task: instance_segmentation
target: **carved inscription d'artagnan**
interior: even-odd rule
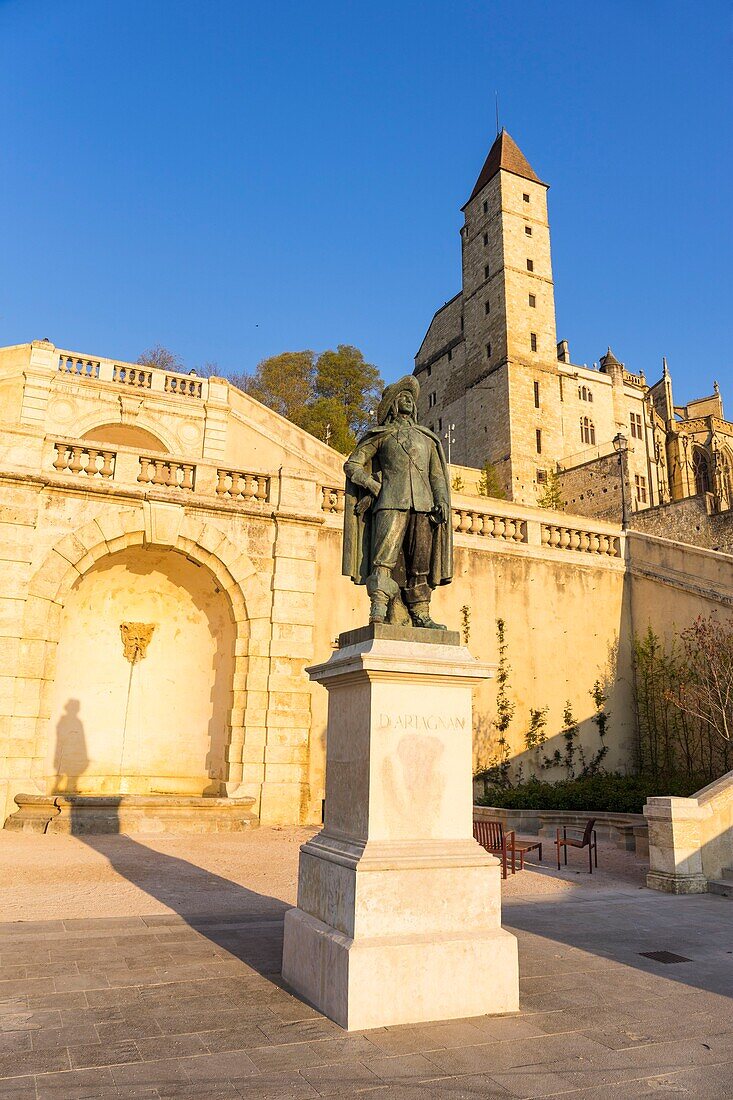
[[[122,622],[120,626],[124,656],[131,664],[135,664],[138,660],[142,660],[145,656],[155,628],[155,624],[149,624],[134,622]]]
[[[431,731],[462,730],[466,728],[466,717],[453,715],[405,713],[393,714],[380,713],[378,724],[379,729],[402,731],[410,730],[415,731]]]

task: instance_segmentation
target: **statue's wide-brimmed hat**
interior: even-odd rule
[[[419,382],[413,375],[407,375],[385,388],[377,410],[377,424],[383,424],[390,410],[401,393],[406,391],[410,393],[416,405],[419,397]]]

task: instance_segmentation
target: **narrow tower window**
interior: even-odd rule
[[[528,226],[525,226],[525,234],[528,236],[532,236],[532,227]]]
[[[484,233],[483,236],[483,245],[486,246],[488,245],[488,233]]]
[[[536,450],[538,454],[542,454],[542,434],[541,429],[536,429]]]
[[[484,272],[484,278],[487,279],[489,278],[489,274],[490,270],[489,265],[485,265]]]
[[[486,213],[488,212],[488,201],[484,199],[483,204],[483,212]]]
[[[533,271],[534,269],[534,263],[532,259],[528,258],[527,258],[526,262],[528,271]]]
[[[536,408],[540,407],[540,382],[535,380],[533,384],[534,390],[534,404]]]
[[[528,298],[529,302],[529,306],[532,308],[536,308],[536,296],[533,294],[529,294]]]
[[[429,408],[433,408],[437,403],[437,393],[434,391],[429,394],[428,398],[428,402]]]
[[[526,204],[530,202],[530,195],[527,193],[523,193],[523,200]]]
[[[485,308],[485,314],[488,315],[490,314],[490,301],[486,300],[484,304]]]
[[[530,339],[531,351],[536,352],[537,350],[537,337],[536,333],[530,333]]]
[[[491,357],[491,343],[487,343],[485,349],[486,353],[486,357],[487,359]]]

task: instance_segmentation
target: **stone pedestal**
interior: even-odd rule
[[[647,875],[647,887],[661,891],[676,894],[705,893],[709,887],[703,870],[702,857],[701,822],[706,815],[696,798],[668,797],[648,797],[643,811],[648,823],[650,871]]]
[[[500,927],[500,870],[498,861],[483,850],[472,838],[472,686],[491,674],[491,667],[475,661],[453,633],[373,626],[341,636],[341,645],[327,663],[309,669],[310,676],[329,691],[326,782],[326,821],[321,833],[301,847],[297,907],[285,916],[282,976],[301,996],[348,1030],[516,1011],[518,1007],[517,939]]]

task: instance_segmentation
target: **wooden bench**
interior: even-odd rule
[[[473,836],[487,851],[501,858],[503,879],[507,879],[509,855],[511,855],[511,871],[515,874],[516,864],[515,837],[514,829],[505,831],[500,821],[474,820],[473,825]]]

